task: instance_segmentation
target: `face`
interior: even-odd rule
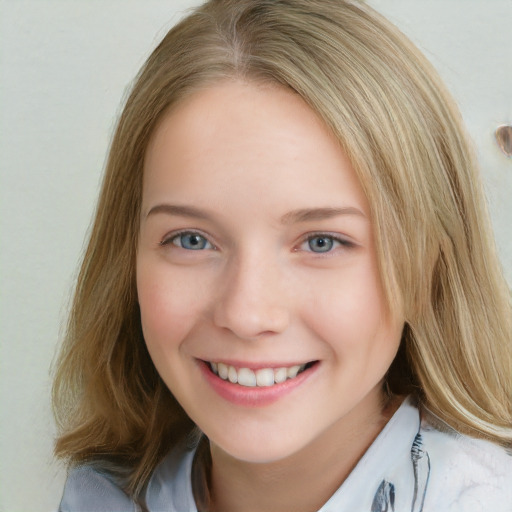
[[[156,369],[179,402],[214,445],[237,459],[258,462],[283,459],[333,431],[341,431],[350,418],[369,418],[379,406],[383,378],[398,349],[404,319],[389,315],[378,274],[369,206],[353,169],[333,136],[299,96],[282,88],[229,80],[195,93],[172,110],[156,129],[146,154],[137,267],[137,285],[144,337]]]

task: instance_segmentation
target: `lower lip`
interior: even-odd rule
[[[286,380],[285,382],[264,387],[248,387],[233,383],[222,379],[212,372],[209,364],[203,361],[199,361],[200,368],[204,376],[214,390],[224,399],[234,404],[249,407],[259,407],[268,405],[274,403],[300,386],[314,374],[319,366],[318,362],[309,368],[300,373],[294,378]]]

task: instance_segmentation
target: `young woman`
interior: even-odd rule
[[[60,433],[55,452],[72,464],[61,505],[61,511],[326,511],[512,511],[512,373],[512,320],[510,296],[496,256],[476,165],[455,107],[430,65],[398,30],[363,3],[339,0],[210,0],[171,30],[145,64],[123,111],[113,141],[92,233],[78,280],[72,313],[56,374],[54,401]]]

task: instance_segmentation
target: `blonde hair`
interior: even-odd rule
[[[403,34],[362,2],[338,0],[210,0],[173,28],[157,47],[140,72],[120,118],[110,150],[96,216],[80,272],[67,331],[57,365],[53,399],[60,434],[56,444],[56,454],[75,463],[99,458],[124,469],[125,491],[136,496],[163,455],[194,427],[156,372],[143,342],[135,284],[135,263],[145,150],[158,122],[171,107],[187,95],[214,82],[235,77],[279,84],[298,93],[333,131],[356,170],[371,205],[382,278],[391,309],[405,311],[406,324],[399,354],[389,371],[388,382],[393,392],[416,392],[426,406],[455,429],[508,446],[512,445],[512,313],[510,294],[498,263],[474,155],[467,141],[457,108],[429,63]]]

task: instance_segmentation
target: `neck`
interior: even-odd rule
[[[286,509],[296,512],[311,512],[319,509],[334,493],[347,477],[401,403],[401,399],[391,399],[383,409],[382,402],[364,410],[353,411],[333,425],[320,436],[302,449],[284,459],[267,463],[253,463],[234,458],[212,443],[210,447],[212,459],[211,478],[210,482],[211,498],[210,510],[214,512],[281,512]]]

